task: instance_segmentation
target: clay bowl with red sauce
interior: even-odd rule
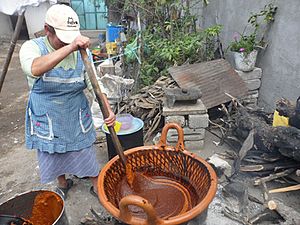
[[[192,220],[196,221],[201,224],[206,218],[207,210],[209,205],[215,196],[217,188],[217,177],[215,172],[211,166],[203,159],[185,149],[183,140],[184,136],[182,128],[177,123],[169,123],[163,128],[161,137],[159,143],[153,146],[143,146],[130,149],[124,152],[127,159],[127,163],[131,165],[133,171],[142,185],[149,180],[148,186],[142,186],[141,190],[132,192],[126,183],[126,172],[124,166],[117,155],[107,163],[101,171],[98,180],[98,188],[99,200],[106,210],[117,219],[127,224],[152,225],[156,224],[162,225],[185,224]],[[176,129],[178,133],[178,141],[175,147],[167,145],[167,133],[169,129]],[[173,188],[174,195],[164,189],[165,188]],[[159,190],[160,186],[165,190]]]

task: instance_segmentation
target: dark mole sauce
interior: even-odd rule
[[[129,185],[125,175],[118,186],[118,192],[117,200],[118,202],[124,197],[128,195],[137,195],[142,197],[148,200],[155,209],[158,217],[165,219],[182,214],[188,211],[194,207],[198,202],[199,197],[196,192],[192,186],[185,182],[179,182],[170,178],[163,176],[151,176],[147,174],[139,173],[135,172],[133,185]],[[136,206],[129,206],[129,209],[133,215],[142,218],[146,218],[146,215],[142,209]]]

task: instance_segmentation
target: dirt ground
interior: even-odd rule
[[[0,148],[1,152],[0,163],[1,167],[0,174],[1,178],[0,185],[0,204],[4,202],[18,194],[33,190],[38,190],[42,189],[53,190],[56,186],[55,182],[44,185],[40,184],[39,179],[39,171],[35,151],[29,151],[25,149],[24,142],[24,120],[25,110],[28,94],[27,82],[21,70],[18,55],[19,50],[22,42],[18,42],[0,96]],[[70,225],[79,225],[82,218],[86,216],[92,216],[90,209],[91,208],[103,215],[107,214],[97,199],[89,193],[90,184],[89,180],[72,177],[75,183],[74,187],[70,190],[68,198],[65,203],[65,209]],[[217,225],[215,224],[229,225],[242,224],[225,217],[222,212],[223,200],[221,193],[222,184],[220,184],[216,197],[210,205],[206,222],[206,225]],[[219,141],[218,138],[207,133],[205,141],[205,149],[199,152],[201,157],[206,158],[217,152],[223,152],[229,148],[225,146],[216,146],[212,141]],[[283,200],[295,209],[299,211],[300,205],[300,191],[279,194],[275,195]],[[102,167],[107,161],[106,144],[104,140],[96,145],[98,161]],[[1,42],[0,65],[3,65],[8,49],[9,43]],[[249,193],[261,200],[264,198],[260,189],[249,186]],[[250,205],[249,210],[253,212],[258,211],[260,207],[255,205]]]

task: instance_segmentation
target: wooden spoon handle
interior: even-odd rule
[[[86,70],[89,76],[96,98],[104,117],[105,118],[109,117],[109,111],[107,105],[105,104],[105,100],[102,92],[101,91],[100,87],[96,78],[96,70],[94,66],[90,61],[88,57],[87,53],[85,49],[80,49],[80,51],[85,67]],[[112,139],[112,141],[117,152],[124,166],[126,166],[126,158],[124,154],[123,149],[116,133],[113,126],[109,126],[108,129]]]

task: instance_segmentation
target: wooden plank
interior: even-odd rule
[[[287,187],[275,189],[269,190],[269,193],[279,193],[293,191],[300,190],[300,184],[296,185],[295,185]]]

